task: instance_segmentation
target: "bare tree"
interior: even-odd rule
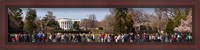
[[[93,14],[91,15],[89,15],[88,18],[82,19],[80,23],[82,29],[87,29],[85,30],[97,28],[98,27],[98,23],[100,23],[96,20],[96,16]]]
[[[96,20],[96,16],[93,14],[92,14],[88,16],[90,21],[89,22],[91,26],[89,27],[91,28],[95,28],[97,26],[95,25],[97,21]]]
[[[115,21],[114,18],[114,16],[112,15],[107,15],[103,21],[101,21],[101,25],[104,29],[104,32],[113,33],[113,32],[114,28],[113,30]]]
[[[87,23],[89,23],[89,19],[82,19],[80,24],[82,29],[88,30],[86,29],[88,29],[90,25]]]

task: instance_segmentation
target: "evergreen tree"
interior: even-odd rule
[[[44,18],[43,16],[42,23],[42,30],[45,32],[52,32],[52,31],[57,29],[58,27],[59,29],[59,24],[55,19],[55,15],[54,17],[53,12],[49,11],[48,11],[46,15],[45,16]]]
[[[35,20],[37,15],[36,14],[36,10],[28,8],[28,10],[26,14],[24,25],[24,31],[28,32],[29,33],[33,33],[34,30],[35,32],[36,26],[34,22],[34,20]]]
[[[117,8],[113,10],[116,11],[115,14],[115,19],[116,21],[114,27],[114,32],[117,33],[122,33],[133,32],[134,30],[132,16],[129,14],[128,9],[129,8]]]
[[[75,21],[73,24],[73,29],[76,30],[80,30],[78,21]]]
[[[23,24],[24,24],[22,20],[22,15],[21,17],[22,13],[22,10],[19,8],[8,8],[8,27],[9,31],[23,31]]]

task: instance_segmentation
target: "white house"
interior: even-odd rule
[[[75,21],[76,21],[80,22],[81,20],[80,19],[76,19],[66,18],[60,18],[55,21],[58,21],[60,28],[64,30],[68,30],[73,29],[73,25]]]

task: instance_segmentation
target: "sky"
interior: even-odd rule
[[[62,18],[66,18],[81,19],[88,18],[88,14],[89,15],[93,14],[96,15],[96,20],[101,21],[106,17],[106,15],[112,14],[110,12],[110,8],[33,8],[31,9],[35,9],[37,13],[37,17],[41,17],[39,18],[46,17],[44,16],[48,13],[46,12],[49,11],[53,12],[53,15],[56,16],[56,19]],[[153,8],[132,8],[135,9],[140,10],[144,10],[145,13],[149,14],[153,14],[154,10]],[[22,14],[23,12],[22,16],[25,17],[26,15],[26,13],[28,8],[21,8],[22,10]]]

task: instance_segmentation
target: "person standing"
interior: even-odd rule
[[[122,36],[119,34],[117,37],[116,42],[121,42]]]
[[[70,37],[69,42],[73,42],[73,34],[69,34]]]
[[[130,41],[130,42],[134,42],[135,40],[135,35],[133,33],[129,33],[130,37],[129,35]]]
[[[82,38],[81,38],[80,34],[77,34],[76,38],[78,42],[82,42]],[[83,42],[86,42],[86,38],[84,34],[83,37]]]
[[[27,34],[27,38],[28,42],[31,42],[32,40],[32,38],[30,34]]]
[[[46,33],[42,33],[43,38],[42,36],[42,42],[47,42],[47,34]]]
[[[121,35],[121,40],[119,41],[124,42],[125,36],[125,34],[123,32]]]
[[[19,42],[19,34],[15,34],[15,38],[16,42]]]
[[[192,35],[190,33],[188,36],[189,42],[192,42]]]
[[[124,42],[128,42],[129,38],[129,37],[128,33],[125,33],[124,36]]]
[[[19,38],[19,42],[23,42],[22,33],[20,33],[18,34]]]
[[[53,42],[53,36],[51,32],[50,35],[48,37],[48,42]]]
[[[38,39],[36,31],[33,35],[33,39],[34,38],[33,42],[38,42]]]
[[[38,40],[38,42],[42,42],[42,36],[43,38],[42,32],[40,32],[37,34]]]
[[[107,41],[107,42],[111,42],[111,34],[107,34],[107,39],[106,37]]]
[[[95,36],[96,35],[92,34],[92,41],[95,42]]]
[[[83,42],[89,42],[90,40],[90,38],[88,37],[85,36],[87,35],[83,34],[82,38],[83,36],[82,40],[83,38]],[[81,37],[77,38],[80,39],[80,38]],[[79,41],[80,41],[80,40],[79,39]]]
[[[56,35],[54,34],[52,34],[52,42],[56,42]]]
[[[63,34],[61,38],[63,40],[60,42],[67,42],[68,38],[66,34]]]
[[[25,37],[23,32],[21,35],[21,41],[24,42],[25,42]]]
[[[56,37],[57,41],[57,42],[61,42],[61,33],[57,33],[57,39]]]
[[[111,40],[109,41],[114,42],[115,42],[115,39],[114,34],[110,34]]]
[[[177,38],[177,42],[181,42],[181,37],[180,33],[178,33]]]
[[[69,40],[69,36],[66,34],[65,33],[64,40],[66,42],[70,41]]]
[[[73,42],[77,42],[77,37],[76,39],[77,35],[78,34],[72,34],[71,38],[72,36],[71,41]]]
[[[174,35],[169,36],[171,37],[170,40],[170,42],[174,42],[174,38],[175,40]]]
[[[136,38],[136,42],[140,42],[141,41],[141,37],[140,34],[137,34]]]
[[[24,32],[23,37],[24,35],[23,39],[24,37],[24,42],[28,42],[28,33],[26,32]]]

